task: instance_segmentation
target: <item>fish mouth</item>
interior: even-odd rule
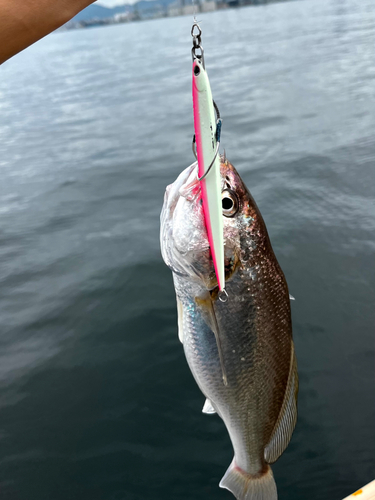
[[[229,281],[232,277],[236,270],[239,266],[240,264],[240,260],[238,255],[236,251],[235,250],[231,256],[232,257],[226,257],[224,262],[225,266],[225,281]]]
[[[225,266],[225,282],[230,281],[236,272],[239,267],[241,266],[241,262],[239,250],[235,247],[230,247],[225,246],[225,258],[224,262]]]
[[[200,186],[196,178],[197,163],[196,162],[182,172],[173,184],[167,187],[165,195],[163,209],[161,215],[161,247],[163,260],[175,275],[201,283],[209,291],[219,287],[215,271],[214,264],[206,233],[204,239],[201,224],[196,222],[191,232],[195,235],[195,240],[189,240],[186,246],[185,240],[175,235],[176,228],[178,233],[179,225],[176,226],[176,209],[181,198],[195,206],[194,213],[195,221],[197,221],[197,215],[201,210],[199,202]],[[240,261],[235,242],[232,237],[225,242],[224,251],[225,281],[229,281],[235,273]],[[179,235],[185,237],[184,230]],[[203,239],[199,239],[200,234]]]
[[[209,263],[202,269],[197,266],[193,266],[192,270],[193,269],[196,275],[204,285],[206,289],[212,293],[218,293],[219,289],[218,281],[216,275],[214,265],[210,250]],[[237,269],[241,266],[241,262],[238,253],[235,249],[225,247],[225,257],[224,261],[225,273],[225,284],[231,280],[236,272]]]
[[[168,266],[172,271],[176,275],[199,282],[203,285],[206,290],[213,292],[214,290],[219,291],[219,286],[210,249],[208,248],[206,251],[196,254],[189,265],[184,265],[182,257],[176,249],[174,249],[174,255],[173,264],[168,264]],[[227,255],[224,260],[225,270],[225,283],[230,281],[241,264],[237,251],[231,249],[226,251]],[[178,266],[174,265],[177,258]]]
[[[180,256],[176,250],[173,243],[173,216],[178,200],[180,196],[179,192],[180,188],[184,185],[197,164],[193,163],[181,173],[175,181],[166,188],[163,206],[160,217],[160,223],[161,227],[160,236],[160,242],[162,257],[165,263],[176,275],[188,277],[186,270],[180,263]]]

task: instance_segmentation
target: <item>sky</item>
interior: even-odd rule
[[[138,0],[100,0],[96,3],[98,4],[107,7],[112,7],[125,4],[131,4],[136,3],[134,2]]]

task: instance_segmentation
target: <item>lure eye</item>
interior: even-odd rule
[[[227,190],[222,192],[222,207],[223,215],[227,217],[232,217],[237,213],[239,206],[238,199],[236,195],[231,191]]]

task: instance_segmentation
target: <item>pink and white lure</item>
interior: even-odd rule
[[[218,146],[216,133],[217,125],[215,115],[215,111],[209,79],[203,63],[199,58],[193,58],[193,102],[195,137],[198,166],[198,174],[200,179],[203,208],[207,233],[219,289],[222,292],[225,288],[224,245],[223,230],[221,184],[220,171],[220,158],[216,151]]]

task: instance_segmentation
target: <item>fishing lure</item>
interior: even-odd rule
[[[192,57],[193,61],[192,75],[193,81],[192,85],[195,135],[193,139],[193,152],[196,145],[196,155],[198,163],[198,174],[201,187],[202,199],[206,228],[219,289],[225,293],[224,241],[223,234],[222,205],[220,170],[220,159],[218,154],[220,142],[221,122],[219,111],[213,100],[208,76],[205,69],[203,49],[201,43],[201,30],[198,24],[194,23],[191,32],[193,39]],[[224,295],[221,300],[225,301]],[[217,115],[215,119],[215,110]]]

